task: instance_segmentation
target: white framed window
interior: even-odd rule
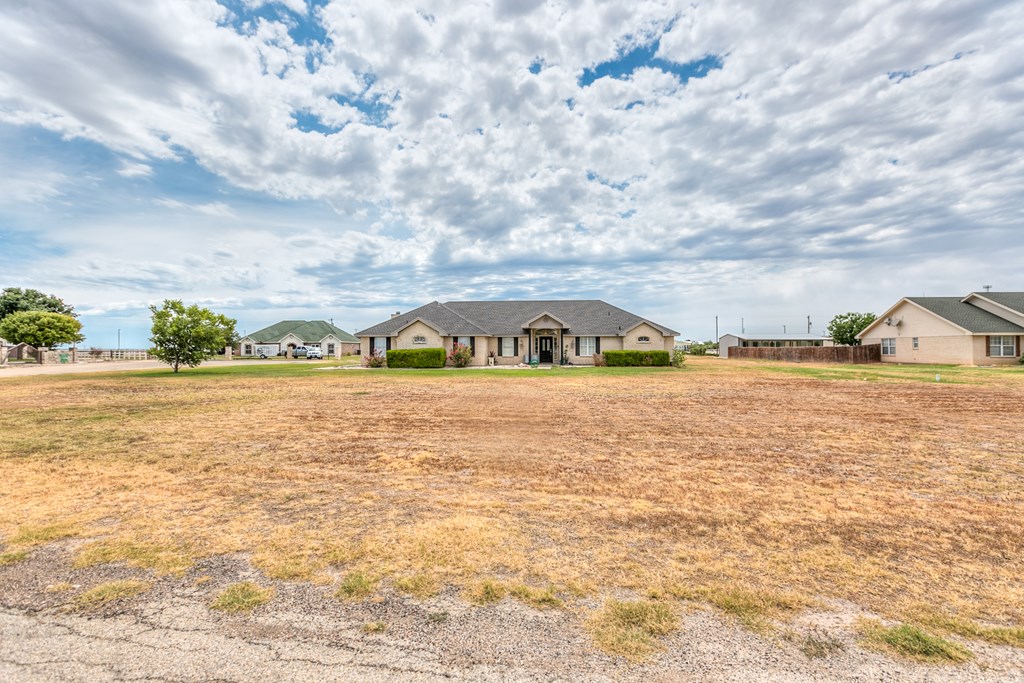
[[[373,351],[383,354],[386,353],[387,347],[387,337],[373,337]]]
[[[457,343],[466,346],[471,346],[471,338],[468,336],[458,336],[457,339]]]
[[[649,336],[639,336],[637,339],[637,343],[642,344],[649,344],[651,340]]]
[[[252,345],[248,344],[246,344],[244,348],[244,353],[243,355],[249,356],[253,355],[252,350]]]
[[[334,355],[335,351],[335,344],[333,343],[328,343],[327,348],[327,353],[330,355]]]
[[[505,357],[511,357],[515,355],[514,351],[515,343],[514,345],[515,339],[512,337],[501,337],[500,352],[500,356]]]
[[[919,348],[919,338],[917,337],[913,337],[912,340],[912,346],[913,350],[918,350]]]
[[[413,337],[413,344],[426,344],[427,340],[426,336],[422,335],[417,335]]]
[[[989,355],[993,357],[1011,357],[1016,356],[1016,349],[1015,338],[1012,336],[989,336]]]
[[[895,338],[882,338],[881,341],[881,355],[895,355],[896,349]]]
[[[595,337],[591,336],[589,337],[579,337],[579,356],[591,356],[595,354],[596,346]]]

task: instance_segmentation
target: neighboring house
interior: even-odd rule
[[[243,337],[240,342],[238,352],[242,356],[276,356],[281,352],[301,346],[309,348],[319,348],[325,358],[330,357],[339,358],[343,355],[356,354],[359,350],[359,340],[354,336],[326,321],[312,321],[293,320],[281,322]]]
[[[811,347],[834,346],[834,342],[830,337],[804,334],[763,335],[747,334],[724,334],[719,339],[719,356],[727,359],[729,347]]]
[[[1024,292],[975,292],[963,297],[904,297],[857,336],[863,344],[881,344],[882,362],[962,364],[982,365],[1014,363],[1021,354],[1024,343]]]
[[[472,301],[440,303],[435,301],[403,314],[395,314],[388,320],[356,333],[361,343],[361,354],[365,357],[375,350],[384,354],[387,350],[440,347],[450,351],[460,342],[473,350],[472,366],[486,365],[489,354],[494,353],[496,364],[509,365],[527,361],[533,356],[541,363],[559,363],[563,359],[576,365],[591,365],[595,354],[610,350],[672,350],[676,331],[599,300],[555,300],[551,301]]]

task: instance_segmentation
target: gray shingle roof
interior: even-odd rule
[[[589,336],[621,336],[641,323],[646,322],[666,336],[676,336],[678,332],[599,300],[519,300],[515,301],[468,301],[440,303],[436,301],[356,333],[359,337],[372,336],[391,336],[411,322],[419,318],[436,327],[446,336],[458,335],[507,336],[523,334],[523,326],[542,314],[547,313],[564,322],[570,334]]]
[[[963,301],[961,297],[907,297],[908,300],[973,333],[980,334],[1024,333],[1024,328],[989,312]],[[985,294],[990,299],[997,300],[989,294]]]
[[[984,298],[1011,309],[1021,314],[1024,314],[1024,292],[973,292],[974,295]]]

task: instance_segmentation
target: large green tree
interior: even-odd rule
[[[863,313],[850,312],[836,315],[827,326],[828,333],[836,345],[860,345],[860,341],[855,337],[877,319],[874,313]]]
[[[162,307],[151,306],[152,316],[151,342],[155,345],[149,352],[171,366],[176,374],[181,366],[196,367],[222,350],[235,335],[236,320],[195,305],[186,307],[181,300],[165,300]]]
[[[0,292],[0,321],[14,313],[21,311],[45,311],[62,314],[68,316],[77,317],[72,306],[67,304],[61,299],[53,295],[49,295],[34,289],[24,289],[13,287],[9,287]]]
[[[48,348],[61,344],[77,343],[85,339],[81,334],[82,323],[72,316],[46,311],[18,311],[4,317],[0,322],[0,337],[14,344],[26,343],[38,348]]]

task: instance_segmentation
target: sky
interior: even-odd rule
[[[149,306],[174,297],[231,315],[246,332],[286,319],[327,319],[352,332],[433,300],[600,298],[699,340],[730,331],[779,332],[821,332],[833,315],[849,311],[882,312],[903,296],[955,296],[991,285],[998,291],[1024,291],[1024,4],[1018,1],[682,2],[471,1],[257,0],[0,0],[0,286],[32,287],[62,297],[80,312],[87,346],[147,346]]]

